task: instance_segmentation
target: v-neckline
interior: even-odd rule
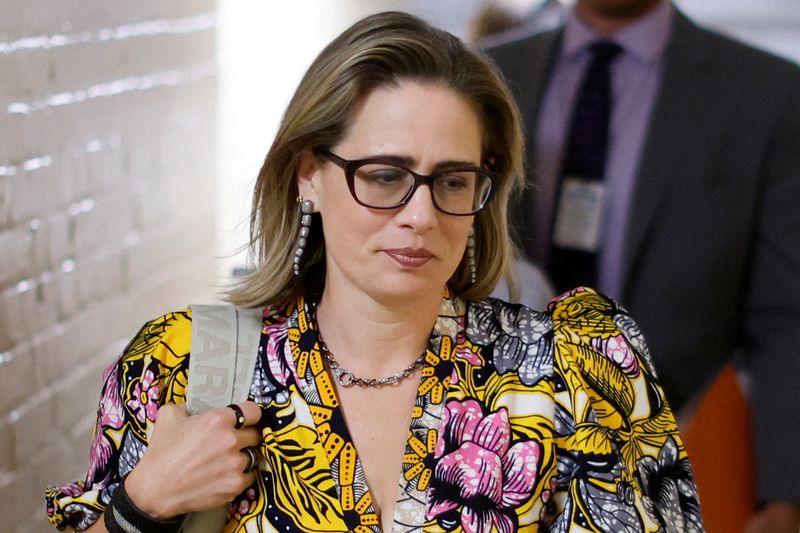
[[[319,348],[318,331],[310,304],[301,297],[297,299],[289,319],[289,350],[283,353],[292,358],[288,366],[294,369],[301,394],[309,407],[317,435],[327,457],[348,530],[379,533],[383,531],[380,522],[361,462],[338,400],[332,374],[328,371]],[[441,308],[432,332],[413,407],[405,447],[392,520],[392,524],[424,524],[425,494],[433,474],[432,465],[442,411],[450,384],[453,368],[453,360],[459,344],[464,338],[465,303],[445,290]]]

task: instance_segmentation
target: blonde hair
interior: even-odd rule
[[[299,155],[304,149],[334,146],[343,138],[357,106],[369,92],[378,87],[395,85],[401,80],[440,84],[453,90],[472,105],[483,128],[483,164],[500,176],[487,207],[474,217],[476,259],[478,277],[473,285],[465,257],[449,281],[450,288],[458,295],[473,300],[488,297],[502,275],[508,274],[515,251],[509,237],[507,218],[507,204],[512,189],[522,184],[523,146],[520,117],[511,96],[496,68],[478,52],[470,50],[456,37],[406,13],[386,12],[366,17],[348,28],[322,51],[306,72],[289,104],[256,182],[250,221],[250,252],[253,269],[226,295],[230,302],[243,307],[255,307],[282,302],[297,295],[314,296],[321,294],[325,278],[325,246],[318,214],[312,215],[314,222],[307,240],[300,277],[293,276],[294,249],[299,229],[298,193],[296,179]]]

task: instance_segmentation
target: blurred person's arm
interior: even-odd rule
[[[800,482],[800,456],[796,451],[800,433],[800,395],[796,393],[800,377],[800,237],[800,100],[800,69],[789,70],[779,90],[786,102],[766,151],[762,172],[758,221],[754,231],[748,298],[744,318],[747,364],[752,381],[750,404],[754,416],[757,487],[756,493],[764,505],[747,526],[746,533],[796,533],[800,527]]]

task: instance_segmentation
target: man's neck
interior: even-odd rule
[[[600,9],[585,1],[578,1],[575,7],[575,13],[583,23],[590,27],[595,33],[601,37],[606,38],[610,37],[625,27],[635,22],[661,4],[663,0],[651,0],[649,1],[644,1],[634,7],[623,10]]]

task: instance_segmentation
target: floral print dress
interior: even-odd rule
[[[554,300],[543,313],[494,300],[467,303],[445,291],[440,313],[433,331],[412,414],[399,483],[393,530],[399,532],[449,532],[488,533],[493,531],[690,532],[704,531],[693,475],[672,414],[657,381],[648,351],[637,325],[614,302],[588,289],[577,289]],[[225,532],[379,532],[380,526],[359,458],[339,407],[332,379],[321,355],[311,306],[301,298],[282,308],[265,309],[261,343],[249,397],[262,407],[262,452],[269,467],[230,506]],[[192,316],[186,311],[168,314],[145,325],[117,362],[107,371],[86,480],[45,490],[48,514],[54,527],[85,529],[101,516],[120,480],[143,457],[159,404],[184,402]]]

